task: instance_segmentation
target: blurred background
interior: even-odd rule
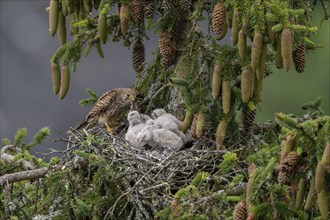
[[[54,138],[63,136],[60,132],[64,132],[81,121],[89,111],[90,107],[81,108],[78,101],[87,97],[86,89],[91,88],[99,95],[106,91],[118,87],[127,87],[135,84],[135,75],[132,68],[131,59],[131,51],[117,43],[108,44],[103,47],[105,54],[105,59],[101,59],[94,49],[88,58],[83,57],[77,65],[77,71],[71,74],[71,84],[69,92],[65,99],[61,100],[53,94],[50,67],[50,59],[59,47],[57,35],[53,38],[49,35],[48,26],[48,15],[45,10],[49,5],[49,1],[39,0],[32,1],[8,0],[0,0],[0,7],[0,86],[0,135],[1,139],[6,137],[10,139],[14,137],[17,128],[24,127],[28,129],[28,141],[42,126],[49,126],[52,132],[51,137],[45,144],[36,147],[36,152],[46,152],[48,148],[55,148],[64,147],[64,142],[53,143]],[[302,114],[301,106],[305,103],[313,100],[322,95],[324,99],[323,109],[329,114],[330,91],[329,54],[329,21],[325,21],[320,28],[323,12],[319,5],[315,13],[313,24],[319,27],[319,31],[311,39],[324,47],[307,55],[305,72],[301,74],[295,72],[293,67],[288,74],[281,70],[279,71],[273,66],[274,74],[264,80],[263,100],[257,114],[257,122],[273,119],[274,113],[281,111],[285,113]],[[157,39],[152,38],[145,43],[148,62],[152,59],[151,54],[157,47]],[[222,42],[229,43],[230,39],[229,33]]]

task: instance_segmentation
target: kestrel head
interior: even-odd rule
[[[140,115],[138,111],[132,111],[128,113],[127,119],[130,125],[134,125],[137,124],[142,123],[142,121]]]
[[[128,88],[121,88],[119,92],[120,92],[120,96],[121,100],[125,103],[130,103],[134,101],[136,96],[136,91],[134,89]]]
[[[153,110],[152,114],[152,118],[156,119],[157,118],[164,114],[166,114],[166,111],[163,109],[157,109]]]

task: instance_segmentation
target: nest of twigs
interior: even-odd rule
[[[227,151],[211,150],[205,148],[212,145],[211,140],[205,139],[201,139],[195,142],[190,148],[186,148],[176,152],[170,152],[166,155],[154,154],[152,150],[147,150],[141,151],[130,147],[123,139],[122,135],[112,135],[108,133],[106,129],[97,126],[89,130],[72,130],[68,132],[68,143],[64,158],[62,162],[64,166],[72,166],[77,169],[82,170],[87,169],[89,161],[85,158],[78,156],[77,151],[80,151],[89,154],[99,155],[107,161],[107,169],[120,172],[114,172],[113,179],[117,179],[122,181],[124,188],[113,205],[106,214],[111,216],[117,207],[116,206],[120,200],[126,200],[134,204],[135,210],[135,216],[139,213],[144,218],[152,218],[145,207],[152,207],[152,213],[170,203],[172,199],[170,195],[172,195],[179,189],[189,184],[199,171],[204,171],[210,173],[216,172],[217,166],[222,159],[222,155]],[[125,207],[120,208],[125,209]]]

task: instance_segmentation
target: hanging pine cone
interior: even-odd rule
[[[56,96],[59,93],[61,80],[61,76],[60,67],[58,63],[56,62],[51,62],[51,69],[52,77],[53,91]]]
[[[197,138],[201,138],[202,137],[204,133],[205,121],[205,114],[203,112],[199,112],[198,114],[197,112],[196,123],[196,127],[195,131],[196,135]]]
[[[232,46],[235,46],[237,44],[238,40],[238,34],[240,29],[239,28],[238,18],[239,12],[237,8],[235,8],[233,13],[232,26],[232,37],[231,35]]]
[[[60,9],[59,14],[59,18],[57,30],[59,40],[61,44],[62,45],[66,44],[67,40],[66,31],[66,22],[65,17]]]
[[[223,80],[222,83],[222,104],[223,112],[226,114],[228,114],[230,110],[231,96],[231,90],[230,81],[228,80]]]
[[[292,37],[291,30],[288,28],[284,28],[281,35],[281,53],[283,61],[284,70],[287,72],[288,72],[291,66],[292,54]]]
[[[192,7],[192,0],[180,0],[180,7],[182,11],[186,12],[190,12],[190,11]]]
[[[190,128],[190,131],[192,135],[192,137],[196,139],[197,138],[196,131],[197,122],[198,114],[195,114],[192,121]]]
[[[57,30],[58,25],[59,9],[59,4],[58,0],[51,0],[50,3],[49,20],[49,27],[50,35],[53,36],[54,36]]]
[[[163,0],[162,4],[162,8],[164,11],[166,13],[172,10],[175,6],[176,1],[172,0]]]
[[[280,184],[283,185],[287,183],[289,179],[289,172],[287,171],[283,171],[281,170],[278,175],[278,179],[277,179]]]
[[[286,165],[287,165],[294,168],[298,163],[299,159],[299,157],[297,153],[295,152],[297,151],[293,151],[289,153],[286,157],[283,162],[285,166]]]
[[[128,31],[128,26],[130,14],[130,9],[128,5],[126,4],[122,4],[120,7],[120,23],[121,31],[123,35],[126,35]]]
[[[63,99],[66,95],[69,89],[70,81],[70,67],[68,65],[64,64],[62,64],[61,69],[61,76],[60,89],[59,93],[60,99]]]
[[[240,30],[238,34],[238,49],[239,55],[242,60],[245,58],[246,54],[246,36],[243,31],[244,30]]]
[[[146,4],[144,8],[144,14],[146,18],[152,18],[154,17],[155,9],[155,0],[149,0]]]
[[[133,22],[138,23],[142,21],[143,19],[143,10],[141,0],[133,0],[131,5],[131,9],[132,17]]]
[[[220,91],[221,83],[221,65],[218,63],[216,63],[214,67],[212,79],[212,97],[214,101],[218,99]]]
[[[242,100],[244,103],[248,103],[249,99],[250,100],[252,88],[253,73],[252,72],[251,66],[245,66],[243,70],[241,76],[241,92]]]
[[[255,121],[256,114],[256,110],[255,109],[251,111],[246,104],[243,108],[242,112],[243,130],[243,136],[248,137],[250,134],[253,128]]]
[[[162,31],[159,35],[158,42],[160,53],[162,57],[162,59],[161,61],[163,66],[166,68],[173,64],[175,62],[176,54],[176,48],[174,44],[171,39],[171,35],[170,33],[166,31]]]
[[[140,39],[136,41],[133,46],[132,55],[133,67],[136,74],[138,74],[142,72],[143,70],[143,64],[145,60],[145,50],[144,45]]]
[[[240,202],[235,205],[234,212],[234,220],[246,220],[247,216],[246,205],[245,200],[244,200]]]
[[[305,46],[303,44],[299,44],[296,49],[293,53],[293,60],[295,67],[295,68],[298,73],[302,73],[304,71],[305,63]]]
[[[216,134],[215,133],[216,139],[216,149],[219,150],[223,147],[223,142],[225,138],[227,129],[228,127],[228,121],[226,119],[222,119],[219,123],[217,127]]]
[[[281,49],[281,39],[280,34],[277,34],[276,37],[276,58],[275,56],[276,60],[276,66],[278,69],[282,69],[283,67],[283,61]]]
[[[261,32],[256,32],[254,36],[251,48],[251,64],[253,71],[256,71],[259,66],[260,59],[263,42],[263,33]]]
[[[222,31],[224,30],[224,26],[226,21],[226,8],[223,3],[217,3],[214,7],[212,14],[212,28],[215,34],[216,33],[217,35],[221,35]]]

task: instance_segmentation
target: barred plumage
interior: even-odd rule
[[[102,94],[88,114],[85,120],[76,127],[76,130],[86,126],[86,129],[92,128],[95,124],[99,123],[103,124],[107,122],[111,124],[116,120],[117,116],[121,114],[123,110],[129,106],[134,100],[136,96],[136,90],[129,88],[117,88]]]
[[[212,28],[215,34],[216,33],[217,35],[221,35],[222,31],[224,30],[224,26],[226,21],[226,8],[224,4],[222,3],[218,3],[214,6],[212,14]]]
[[[305,46],[302,44],[299,44],[295,50],[292,55],[293,61],[295,65],[295,68],[298,73],[300,73],[304,72],[305,64]]]
[[[134,43],[133,47],[132,54],[133,67],[136,74],[138,74],[142,72],[143,70],[143,64],[145,60],[145,50],[144,45],[140,39],[139,39]]]

